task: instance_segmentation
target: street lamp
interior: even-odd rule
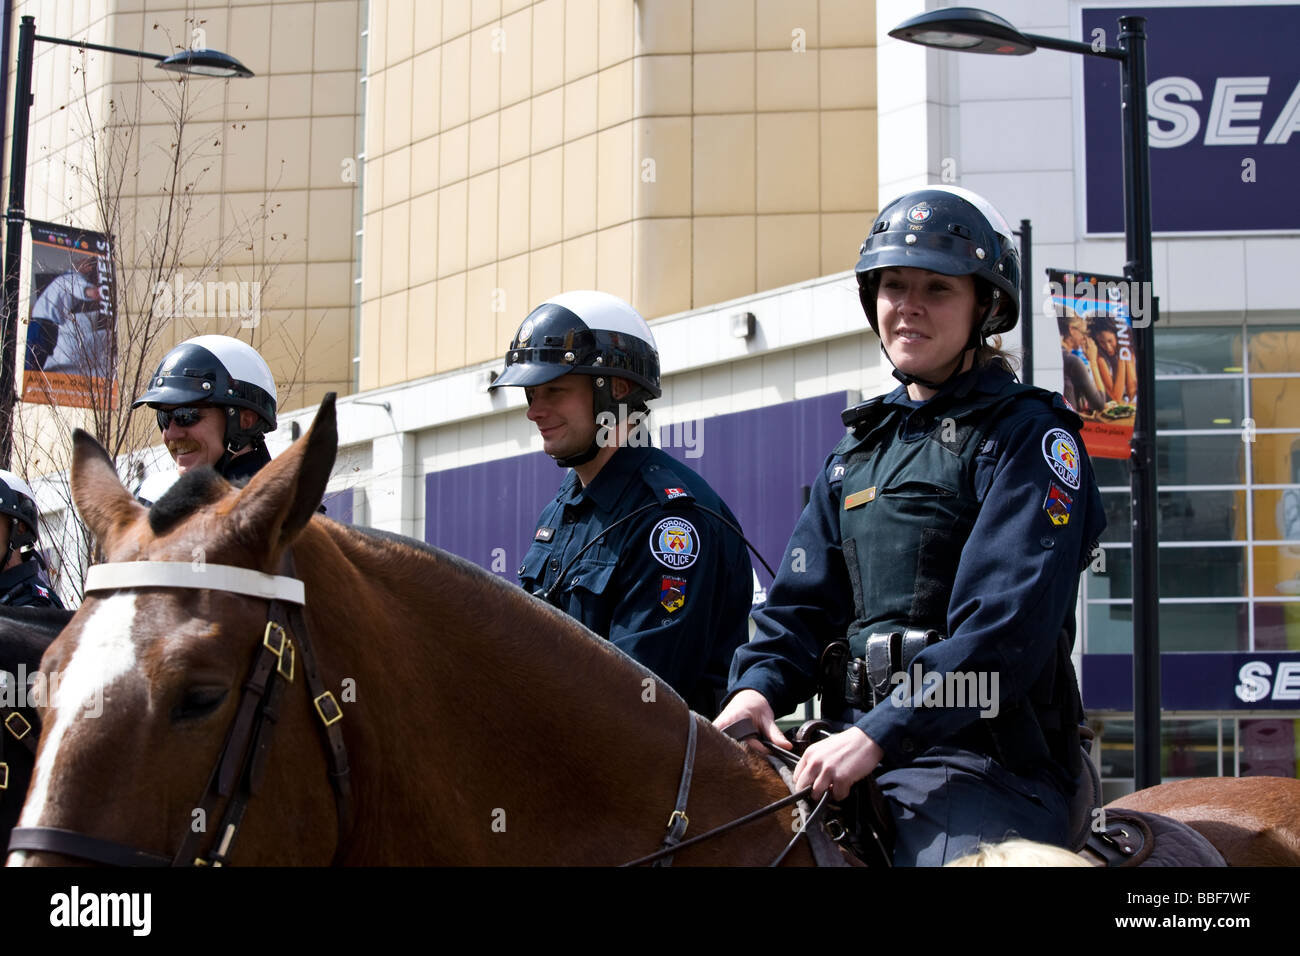
[[[1132,304],[1140,294],[1150,310],[1150,321],[1134,323],[1139,401],[1130,445],[1133,579],[1135,746],[1135,783],[1139,790],[1160,783],[1160,678],[1156,514],[1154,355],[1151,323],[1155,321],[1155,298],[1150,294],[1152,273],[1152,233],[1147,102],[1145,17],[1120,16],[1117,49],[1097,48],[1081,42],[1023,33],[999,16],[973,8],[947,8],[913,17],[889,32],[890,37],[931,47],[998,55],[1025,55],[1043,48],[1114,60],[1121,64],[1126,258],[1124,269]]]
[[[25,221],[25,186],[30,107],[32,100],[32,70],[35,41],[132,56],[156,61],[159,68],[176,73],[216,77],[250,77],[254,74],[235,58],[215,50],[185,50],[168,56],[123,48],[37,35],[33,16],[23,16],[21,20],[18,46],[6,236],[3,272],[3,311],[0,315],[0,435],[0,467],[9,468],[12,449],[16,372],[18,311],[22,238]]]

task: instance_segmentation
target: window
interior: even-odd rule
[[[1160,629],[1161,651],[1284,649],[1300,647],[1300,325],[1253,326],[1155,328]],[[1084,580],[1083,649],[1089,653],[1126,653],[1132,650],[1132,571],[1129,472],[1125,461],[1096,458],[1093,463],[1109,524],[1101,539],[1105,559],[1093,563]]]

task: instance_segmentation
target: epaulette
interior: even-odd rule
[[[695,501],[695,497],[677,475],[669,469],[662,466],[656,465],[641,471],[640,476],[663,506],[674,502],[679,505]]]

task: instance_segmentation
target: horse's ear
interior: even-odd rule
[[[320,506],[333,466],[337,449],[335,392],[326,395],[308,432],[285,452],[259,471],[242,492],[231,515],[245,540],[256,546],[268,547],[268,557],[273,565]]]
[[[96,540],[105,545],[115,532],[135,520],[144,509],[123,486],[117,474],[113,461],[103,447],[87,432],[77,428],[73,437],[74,448],[71,475],[72,496],[78,511]]]

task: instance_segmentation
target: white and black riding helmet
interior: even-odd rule
[[[150,380],[149,389],[132,404],[132,409],[146,404],[152,407],[210,404],[226,408],[225,444],[228,451],[233,453],[260,442],[263,436],[276,428],[277,392],[269,367],[256,350],[238,339],[221,335],[203,335],[185,341],[168,352]],[[247,408],[258,414],[254,423],[248,430],[241,427],[239,410]]]
[[[982,319],[973,326],[968,349],[977,348],[986,337],[1014,329],[1019,317],[1020,256],[1011,228],[1004,217],[986,200],[974,192],[958,187],[933,185],[911,192],[892,201],[880,212],[861,248],[856,270],[862,305],[873,331],[879,336],[876,302],[881,269],[911,267],[951,276],[970,275],[975,278],[978,298],[988,303]]]
[[[39,511],[32,488],[21,478],[8,470],[0,470],[0,513],[15,519],[12,525],[9,543],[9,552],[36,545],[39,530]]]
[[[611,378],[621,377],[634,385],[633,391],[620,402],[633,410],[645,411],[646,402],[662,395],[659,358],[651,330],[641,315],[624,300],[606,293],[588,290],[560,294],[539,305],[523,320],[505,356],[505,368],[490,388],[509,386],[532,388],[573,372],[592,377],[595,415],[599,418],[602,412],[618,412],[611,390]],[[564,467],[585,463],[596,455],[595,443],[586,453],[556,461]]]

